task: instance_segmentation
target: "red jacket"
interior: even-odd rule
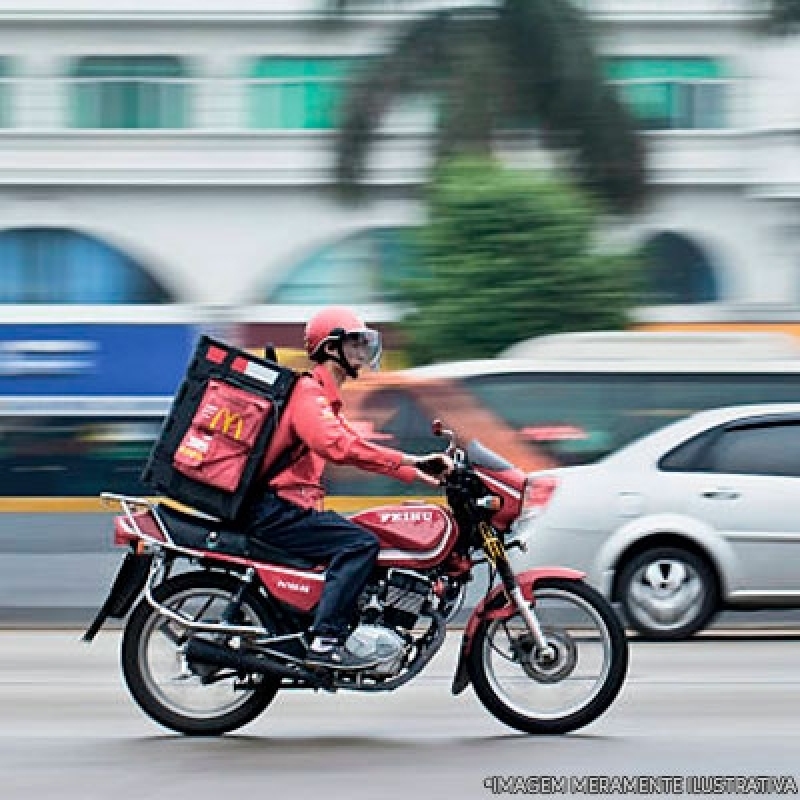
[[[293,390],[263,462],[262,473],[290,447],[302,443],[309,449],[285,470],[273,478],[268,484],[278,496],[301,507],[321,509],[325,493],[321,481],[326,462],[358,467],[364,470],[394,477],[407,483],[416,479],[416,467],[402,465],[403,453],[365,440],[353,429],[341,414],[342,400],[334,378],[325,366],[317,365],[310,376],[302,376]]]

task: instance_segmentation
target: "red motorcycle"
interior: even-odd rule
[[[360,672],[306,667],[304,637],[323,588],[326,568],[280,551],[211,519],[139,498],[105,493],[103,497],[120,505],[124,513],[115,518],[115,543],[129,548],[106,601],[83,639],[90,641],[109,617],[123,618],[142,596],[125,624],[121,650],[122,669],[129,690],[143,711],[163,726],[189,735],[219,735],[250,723],[268,707],[281,688],[381,692],[395,690],[419,675],[444,643],[447,624],[459,610],[476,565],[489,563],[489,589],[467,620],[451,692],[462,693],[470,683],[487,710],[507,725],[530,734],[562,734],[591,723],[610,706],[623,685],[629,659],[624,630],[607,601],[583,581],[583,573],[556,567],[540,567],[516,574],[507,552],[524,546],[514,538],[514,522],[542,505],[542,494],[552,491],[552,483],[525,474],[474,440],[463,450],[437,421],[433,433],[450,436],[448,452],[456,464],[445,485],[448,507],[419,502],[373,508],[352,517],[377,535],[382,546],[374,572],[360,599],[358,619],[346,646],[376,664]]]

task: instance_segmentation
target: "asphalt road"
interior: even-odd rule
[[[170,734],[149,721],[131,701],[121,681],[117,662],[118,632],[103,633],[91,647],[79,643],[79,632],[0,632],[0,788],[1,799],[152,800],[244,798],[489,798],[503,785],[485,781],[492,776],[525,780],[516,787],[538,788],[532,779],[564,780],[562,796],[606,796],[600,783],[580,782],[589,777],[684,778],[673,797],[694,793],[687,776],[789,776],[800,787],[800,639],[705,639],[673,645],[633,643],[629,680],[620,698],[604,717],[582,731],[563,737],[533,738],[515,733],[490,718],[470,691],[455,699],[449,692],[457,642],[453,636],[420,680],[390,695],[285,693],[264,716],[239,733],[215,740],[194,740]]]

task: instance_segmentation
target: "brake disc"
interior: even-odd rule
[[[578,656],[577,646],[571,636],[565,632],[546,628],[542,631],[551,650],[551,655],[547,656],[539,650],[531,634],[525,634],[511,641],[512,651],[515,658],[522,667],[528,677],[540,683],[557,683],[570,676],[576,668]]]

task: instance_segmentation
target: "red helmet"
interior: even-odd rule
[[[366,348],[367,361],[372,369],[377,369],[380,363],[381,347],[381,337],[379,332],[367,327],[359,317],[349,309],[342,307],[329,307],[317,313],[309,320],[305,328],[304,341],[306,352],[313,361],[322,362],[329,358],[341,364],[350,377],[356,377],[357,373],[344,356],[343,347],[346,340],[351,339]],[[324,351],[324,345],[332,342],[336,347],[336,356],[332,356]]]

